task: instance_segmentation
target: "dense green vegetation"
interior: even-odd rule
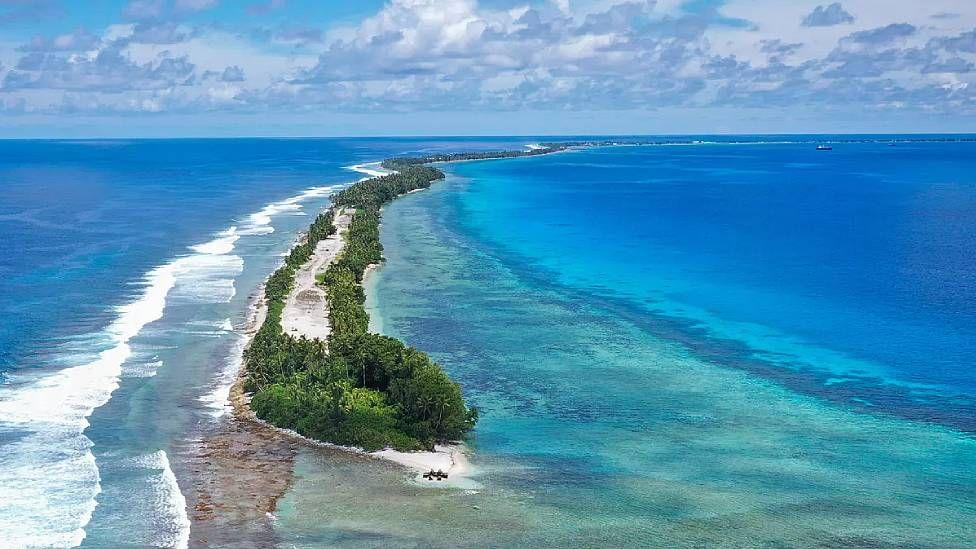
[[[260,418],[316,439],[373,450],[391,446],[400,450],[430,449],[435,442],[461,439],[477,422],[477,411],[466,406],[459,387],[426,354],[393,338],[368,333],[368,316],[364,307],[365,297],[361,284],[366,268],[383,260],[379,229],[380,207],[403,194],[428,187],[445,175],[428,163],[506,158],[546,154],[575,147],[615,144],[610,142],[567,142],[541,144],[540,148],[516,151],[471,152],[387,159],[382,165],[396,173],[359,182],[332,196],[333,208],[318,217],[310,228],[307,241],[293,249],[283,265],[267,282],[268,317],[245,353],[245,390],[253,393],[251,407]],[[343,252],[318,279],[327,291],[331,331],[328,342],[291,337],[282,333],[280,321],[285,301],[294,281],[295,271],[310,258],[318,241],[334,232],[333,221],[336,210],[346,208],[354,211]]]
[[[439,170],[420,164],[397,164],[398,173],[359,182],[333,196],[333,209],[318,217],[310,230],[308,241],[292,250],[283,267],[274,273],[267,284],[268,317],[245,353],[245,389],[254,394],[250,405],[259,418],[316,439],[373,450],[389,447],[405,450],[428,449],[436,442],[461,439],[475,424],[478,413],[465,405],[460,388],[425,354],[393,338],[367,333],[368,316],[364,308],[365,295],[360,284],[367,266],[383,259],[379,235],[380,207],[403,193],[427,187],[444,175]],[[318,340],[296,339],[282,333],[280,322],[285,299],[293,284],[296,269],[309,259],[318,241],[334,231],[332,222],[337,208],[355,209],[342,253],[319,279],[327,290],[331,330],[328,345]]]
[[[435,181],[444,178],[444,173],[435,168],[421,165],[427,161],[410,158],[401,158],[384,161],[384,166],[398,171],[387,176],[376,177],[359,182],[333,196],[333,201],[338,206],[348,206],[378,211],[379,207],[400,195],[415,190],[427,188]]]
[[[551,143],[542,144],[539,148],[520,150],[478,151],[440,154],[417,157],[396,157],[388,159],[383,162],[383,167],[403,172],[406,168],[417,167],[432,163],[511,158],[542,155],[567,149],[576,146],[592,145],[595,143],[573,142]],[[429,169],[435,168],[425,167]]]

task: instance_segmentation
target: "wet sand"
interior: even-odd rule
[[[232,412],[223,418],[218,427],[176,449],[184,474],[191,479],[190,487],[183,490],[187,497],[191,522],[190,547],[273,546],[279,542],[274,529],[275,512],[279,501],[295,483],[295,459],[299,452],[312,452],[322,459],[335,459],[368,462],[384,461],[401,471],[412,471],[416,480],[426,485],[461,488],[478,487],[469,477],[471,470],[462,445],[439,446],[432,452],[399,452],[391,450],[369,453],[310,440],[293,432],[277,428],[258,419],[248,405],[250,399],[243,389],[244,368],[242,364],[229,395]],[[329,331],[326,295],[316,284],[315,275],[331,263],[342,249],[344,234],[351,220],[351,212],[345,211],[336,216],[337,233],[320,242],[312,259],[296,273],[296,284],[287,301],[282,321],[284,333],[295,336],[327,338]],[[246,329],[248,344],[265,321],[267,310],[263,285],[253,299]],[[439,469],[448,473],[448,481],[422,481],[421,473]],[[377,170],[355,165],[351,169],[371,176],[384,175]]]
[[[292,485],[294,460],[298,443],[293,439],[258,422],[249,408],[240,373],[230,392],[232,412],[223,417],[217,427],[178,449],[182,464],[192,483],[186,492],[191,522],[190,547],[269,546],[276,543],[273,525],[273,514],[278,501]],[[264,321],[266,310],[263,285],[251,305],[254,314],[250,316],[245,333],[251,338]]]

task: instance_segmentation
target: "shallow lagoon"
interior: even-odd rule
[[[899,409],[872,413],[830,394],[797,364],[767,378],[742,365],[742,349],[702,328],[664,321],[662,314],[581,276],[586,264],[569,273],[548,258],[524,253],[538,243],[517,216],[532,210],[518,200],[523,187],[537,185],[529,194],[542,194],[546,171],[532,164],[557,162],[556,157],[461,165],[449,169],[458,175],[430,190],[400,199],[385,211],[382,234],[388,262],[370,282],[370,305],[375,327],[432,353],[460,382],[483,415],[472,444],[481,489],[473,493],[396,484],[396,472],[373,464],[358,478],[335,463],[310,453],[298,461],[298,482],[283,503],[277,525],[285,543],[312,547],[326,529],[329,542],[337,545],[500,546],[532,544],[646,546],[971,546],[976,540],[969,526],[976,518],[976,444],[970,436],[941,425],[906,420]],[[579,204],[577,222],[566,230],[584,232],[599,204]],[[560,258],[566,266],[590,258],[583,248]],[[610,280],[629,274],[601,265]],[[809,352],[804,346],[805,358],[839,355]],[[568,154],[557,161],[569,165],[578,160]],[[532,178],[500,180],[529,172]],[[867,398],[877,385],[865,384]],[[501,207],[499,193],[510,198]]]
[[[729,187],[768,186],[778,161],[762,169],[734,167],[727,149],[680,148],[606,149],[534,159],[460,164],[448,168],[459,177],[393,203],[383,222],[388,263],[372,281],[370,296],[376,328],[436,354],[484,413],[472,444],[480,490],[428,490],[391,464],[305,448],[296,461],[296,483],[282,501],[274,526],[283,546],[362,545],[472,546],[555,545],[886,545],[970,546],[976,491],[973,440],[950,427],[971,421],[972,289],[957,282],[973,271],[963,252],[972,241],[972,182],[958,169],[961,143],[932,156],[922,146],[899,144],[910,164],[883,169],[891,157],[869,169],[835,149],[868,198],[893,195],[900,203],[869,201],[878,217],[858,217],[884,230],[899,260],[889,274],[931,264],[932,257],[953,260],[953,269],[930,269],[912,284],[858,285],[843,310],[796,293],[796,288],[831,289],[796,277],[749,278],[756,272],[677,261],[698,258],[761,257],[717,239],[707,255],[692,253],[710,234],[675,225],[682,202],[662,199],[683,180],[666,167],[733,178],[707,188],[699,203],[732,212]],[[2,334],[4,463],[10,478],[32,478],[31,468],[49,458],[59,465],[44,468],[46,499],[7,482],[6,525],[38,539],[85,535],[85,545],[176,545],[188,537],[185,505],[194,506],[181,448],[220,422],[220,392],[238,354],[247,300],[308,221],[327,202],[323,196],[271,215],[269,234],[260,213],[311,186],[348,181],[344,165],[404,152],[517,146],[525,140],[445,140],[328,141],[8,142],[2,160],[10,191],[3,199],[5,309],[10,317]],[[107,325],[147,290],[146,273],[188,257],[228,256],[179,269],[161,318],[142,327],[117,379],[80,376],[88,385],[49,383],[70,406],[55,407],[25,379],[56,380],[64,368],[92,363],[96,352],[113,345]],[[659,211],[623,228],[640,239],[604,238],[620,216],[586,192],[608,189],[606,180],[586,180],[618,165],[617,183],[657,185]],[[884,295],[921,299],[909,320],[864,303]],[[825,180],[825,160],[778,162],[792,169],[819,164],[805,188]],[[567,200],[537,217],[525,217],[558,194]],[[88,406],[118,382],[107,404],[92,412]],[[228,227],[248,230],[225,252]],[[877,254],[863,230],[851,245]],[[869,350],[896,351],[907,360],[894,362]],[[835,335],[846,333],[866,346],[857,350]],[[593,251],[611,251],[618,260],[601,262]],[[51,208],[37,209],[54,192],[61,200]],[[807,225],[820,219],[815,208],[802,217]],[[885,194],[878,181],[901,190]]]

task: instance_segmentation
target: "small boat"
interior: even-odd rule
[[[817,151],[830,151],[832,150],[832,146],[828,145],[818,145],[816,148]]]

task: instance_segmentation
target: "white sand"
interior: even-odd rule
[[[402,452],[390,449],[367,453],[358,448],[348,447],[313,440],[303,436],[294,431],[277,427],[255,417],[249,406],[249,395],[244,394],[239,378],[230,395],[238,416],[249,419],[270,429],[301,440],[311,445],[336,448],[394,462],[416,472],[416,480],[424,485],[467,489],[477,489],[482,486],[471,478],[473,472],[462,445],[436,445],[434,451],[422,452]],[[344,245],[344,234],[348,229],[354,210],[345,209],[339,211],[335,219],[336,233],[319,242],[311,259],[296,272],[294,288],[287,298],[282,316],[282,327],[284,332],[295,337],[303,336],[326,340],[330,332],[326,292],[316,284],[316,275],[324,270],[338,256]],[[366,175],[366,179],[390,174],[395,172],[383,168],[379,162],[350,166],[346,168]],[[253,326],[248,332],[249,339],[263,323],[267,310],[262,287],[261,296],[257,302]],[[440,470],[448,474],[448,478],[440,481],[423,479],[423,473]],[[377,265],[370,265],[368,272],[373,271]]]
[[[369,455],[398,463],[416,472],[418,481],[427,484],[456,488],[475,489],[480,488],[480,484],[471,479],[472,469],[465,453],[463,445],[437,445],[434,452],[402,452],[390,449],[370,453]],[[441,481],[424,479],[422,475],[432,470],[436,471],[440,470],[448,474],[448,478]]]
[[[281,321],[283,333],[296,337],[317,338],[325,342],[331,330],[329,321],[326,294],[325,290],[316,283],[316,276],[327,268],[329,264],[335,260],[344,246],[344,234],[348,229],[351,219],[351,210],[340,210],[334,220],[337,231],[317,244],[315,251],[309,261],[296,271],[294,287],[286,299]]]
[[[391,174],[395,172],[382,167],[382,162],[372,162],[345,167],[350,170],[367,175],[361,180],[365,180],[374,177],[379,177]]]

